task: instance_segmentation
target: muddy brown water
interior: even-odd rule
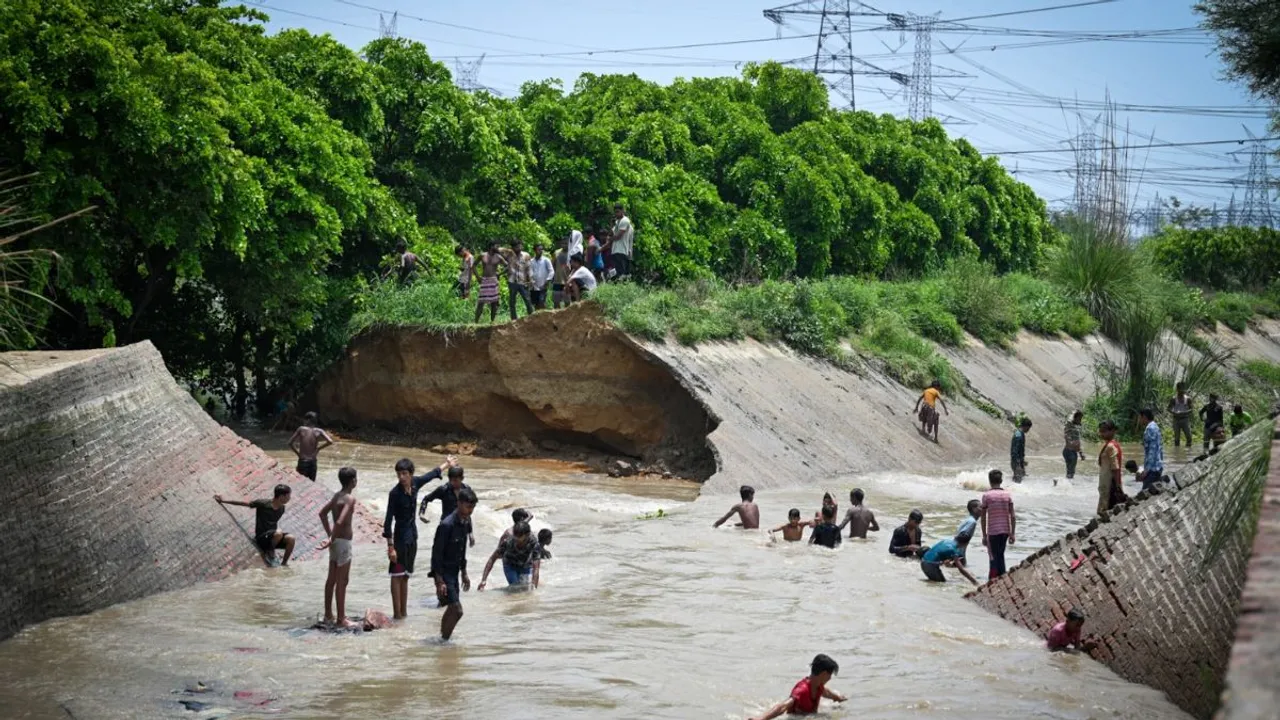
[[[887,555],[889,534],[913,506],[925,512],[926,541],[955,533],[965,502],[985,486],[985,468],[921,476],[898,473],[829,479],[796,477],[796,489],[759,494],[765,524],[781,524],[792,506],[811,517],[825,489],[836,495],[843,513],[851,487],[863,487],[883,529],[870,540],[847,542],[836,551],[770,541],[765,533],[710,527],[736,498],[698,496],[698,486],[682,481],[607,478],[559,462],[465,460],[469,482],[482,499],[476,515],[477,546],[469,554],[473,584],[516,505],[532,509],[535,528],[554,527],[553,560],[543,565],[541,589],[518,595],[500,589],[464,595],[465,615],[451,644],[438,643],[439,616],[423,572],[410,583],[410,618],[398,627],[360,636],[338,636],[303,630],[321,614],[325,563],[243,572],[232,578],[31,627],[0,645],[0,716],[7,718],[221,718],[266,716],[300,718],[743,718],[784,697],[817,651],[831,654],[842,666],[833,686],[852,700],[823,707],[831,718],[1187,718],[1155,690],[1124,681],[1087,657],[1047,654],[1041,639],[961,599],[968,583],[926,584],[917,564]],[[1019,514],[1019,544],[1010,549],[1013,561],[1077,528],[1090,517],[1095,495],[1092,473],[1052,486],[1061,458],[1032,458],[1029,482],[1013,488]],[[320,481],[336,487],[336,468],[349,463],[360,470],[359,496],[381,515],[396,459],[407,454],[424,466],[439,459],[421,450],[343,442],[322,454]],[[389,608],[385,555],[379,544],[357,546],[348,601],[351,612]],[[985,576],[987,556],[977,545],[970,552],[971,568]],[[437,505],[424,535],[419,565],[425,566]],[[211,690],[196,696],[180,692],[199,681]],[[494,588],[505,586],[499,566],[489,581]],[[178,704],[185,699],[207,704],[194,712]],[[281,437],[258,437],[279,449]],[[662,509],[666,518],[636,519]]]

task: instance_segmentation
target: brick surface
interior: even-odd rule
[[[1247,523],[1236,529],[1223,552],[1207,565],[1203,562],[1213,526],[1231,496],[1244,465],[1240,460],[1250,444],[1275,431],[1264,423],[1228,445],[1210,461],[1186,466],[1174,475],[1180,489],[1137,499],[1028,557],[1005,576],[984,585],[967,596],[990,611],[1043,635],[1074,606],[1087,614],[1085,633],[1100,642],[1091,655],[1126,679],[1162,690],[1178,705],[1196,717],[1211,718],[1219,704],[1236,626],[1235,620],[1250,551]],[[1274,597],[1277,583],[1271,586],[1269,623],[1273,636],[1280,608]],[[1274,516],[1277,527],[1269,560],[1280,550],[1280,514]],[[1273,472],[1273,509],[1280,507],[1280,481]],[[1074,572],[1070,570],[1071,561],[1083,555],[1087,558]],[[1250,624],[1247,611],[1241,620],[1242,633]],[[1280,657],[1272,637],[1273,658]],[[1277,717],[1274,703],[1268,718]],[[1241,609],[1249,608],[1249,594]]]
[[[57,616],[89,612],[119,602],[222,577],[264,563],[251,541],[255,513],[247,508],[221,507],[211,499],[215,492],[234,499],[269,498],[276,483],[288,483],[294,491],[280,528],[297,536],[296,559],[316,558],[323,533],[317,514],[331,493],[282,466],[254,445],[212,420],[173,380],[153,346],[143,343],[69,362],[20,384],[0,385],[0,466],[5,470],[0,492],[0,638],[8,637],[24,626]],[[374,542],[380,533],[375,520],[361,508],[356,516],[357,540]]]

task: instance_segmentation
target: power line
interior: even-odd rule
[[[1139,150],[1151,148],[1172,147],[1184,147],[1235,144],[1242,145],[1248,141],[1239,139],[1224,140],[1164,143],[1156,143],[1137,145],[1119,145],[1107,148],[1110,150]],[[992,154],[1007,155],[1065,153],[1076,152],[1071,148],[1050,148],[1046,149],[1014,150],[1010,151],[988,151]],[[1280,139],[1280,137],[1257,138],[1257,142],[1275,141]]]

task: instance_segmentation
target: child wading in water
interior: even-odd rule
[[[819,654],[812,661],[810,675],[796,683],[787,699],[777,704],[766,713],[751,720],[771,720],[786,714],[813,714],[818,712],[822,698],[827,698],[839,703],[846,701],[846,697],[830,689],[826,686],[838,672],[838,663],[825,654]]]
[[[846,525],[850,526],[850,539],[858,538],[866,539],[868,530],[878,532],[880,528],[872,511],[863,506],[863,501],[865,496],[862,489],[853,489],[850,494],[850,498],[852,506],[847,512],[843,521],[839,527],[842,532]]]
[[[324,608],[326,625],[335,623],[333,603],[336,595],[337,613],[337,626],[345,628],[354,626],[345,615],[346,595],[352,559],[352,547],[353,539],[352,520],[355,504],[354,492],[357,482],[357,471],[350,467],[342,467],[338,475],[342,487],[319,512],[320,520],[329,538],[320,545],[320,549],[328,548],[330,561],[325,587]],[[332,513],[333,525],[329,524]]]
[[[784,540],[790,542],[802,541],[803,537],[803,530],[812,523],[800,522],[801,513],[798,509],[793,508],[788,512],[789,522],[770,531],[771,535],[778,532],[782,532]]]
[[[729,520],[734,514],[738,514],[741,520],[738,526],[744,529],[759,529],[759,508],[754,502],[754,490],[751,486],[743,485],[740,489],[741,502],[733,506],[724,516],[714,523],[713,528],[717,528]]]

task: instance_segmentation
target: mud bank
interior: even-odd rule
[[[402,329],[375,329],[358,336],[349,344],[345,357],[320,376],[304,403],[318,410],[325,423],[351,428],[377,427],[402,435],[441,433],[480,438],[483,452],[517,457],[542,455],[567,445],[623,455],[668,468],[679,475],[704,480],[715,471],[716,461],[704,438],[718,422],[669,369],[642,346],[607,323],[594,305],[580,305],[566,311],[536,314],[518,322],[453,334]]]
[[[155,348],[147,342],[120,349],[53,353],[11,353],[0,355],[0,465],[5,471],[0,493],[0,639],[27,625],[58,616],[84,613],[143,596],[225,576],[264,563],[252,543],[254,513],[246,508],[219,507],[211,497],[216,493],[239,499],[270,497],[277,482],[291,484],[294,493],[280,528],[297,536],[296,558],[312,558],[324,535],[316,514],[331,494],[324,487],[309,482],[208,417],[191,396],[175,383]],[[357,516],[357,539],[376,539],[378,526],[362,509]]]

